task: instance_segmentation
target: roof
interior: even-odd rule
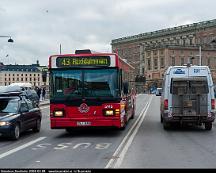
[[[184,25],[181,25],[181,26],[164,29],[151,32],[142,33],[137,35],[130,36],[114,39],[112,40],[111,45],[118,44],[118,43],[122,43],[134,41],[138,41],[143,39],[147,39],[155,37],[155,38],[164,36],[172,34],[178,34],[182,32],[194,31],[205,28],[215,27],[216,25],[216,19],[212,19],[214,20],[203,21],[201,22]]]
[[[38,72],[41,70],[39,70],[37,65],[35,64],[31,64],[33,65],[4,65],[0,66],[0,71],[25,71],[34,72]]]

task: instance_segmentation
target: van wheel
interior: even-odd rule
[[[212,123],[210,122],[206,123],[205,124],[205,129],[207,130],[211,130],[212,128]]]
[[[17,124],[16,123],[14,130],[13,130],[11,135],[11,139],[16,140],[18,140],[20,136],[20,126]]]
[[[170,127],[170,123],[163,121],[163,126],[164,130],[168,130]]]
[[[161,114],[160,117],[160,122],[163,123],[163,118]]]
[[[41,120],[40,119],[36,121],[36,126],[32,129],[34,133],[35,132],[40,132],[41,124]]]

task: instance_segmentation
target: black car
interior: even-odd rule
[[[26,98],[26,96],[19,93],[14,92],[12,93],[8,93],[0,94],[0,136],[4,136],[9,137],[16,140],[20,137],[21,132],[31,129],[35,132],[40,132],[42,114],[41,113],[40,109],[37,107],[33,106],[32,101]]]

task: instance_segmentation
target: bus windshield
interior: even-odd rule
[[[119,95],[119,91],[117,69],[102,69],[104,70],[98,69],[75,69],[71,70],[53,70],[51,74],[51,79],[53,83],[51,87],[52,93],[52,97],[57,98],[81,98],[86,97],[84,98],[93,97],[99,98],[102,97],[118,97]]]

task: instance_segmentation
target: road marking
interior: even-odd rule
[[[112,157],[108,163],[105,168],[119,168],[123,160],[125,155],[138,131],[138,130],[142,123],[145,117],[149,107],[152,100],[152,95],[151,97],[143,109],[136,121],[130,129],[127,134],[122,141],[119,146],[114,153]]]
[[[39,138],[38,138],[35,140],[29,142],[25,144],[13,149],[1,154],[0,155],[0,159],[1,159],[18,151],[28,147],[34,144],[35,143],[36,143],[46,138],[47,137],[41,137]]]

